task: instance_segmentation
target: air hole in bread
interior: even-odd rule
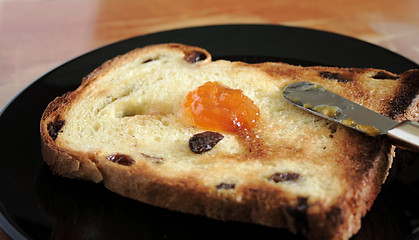
[[[325,79],[332,80],[337,80],[338,82],[342,82],[346,83],[351,81],[351,79],[345,78],[342,74],[338,73],[330,72],[326,71],[323,71],[319,72],[320,76]]]
[[[154,108],[151,106],[146,105],[142,104],[125,104],[120,111],[119,117],[121,118],[128,117],[132,117],[138,115],[161,114],[167,114],[167,112],[162,109],[156,107]]]
[[[231,183],[225,183],[223,182],[221,183],[215,187],[219,190],[223,189],[226,190],[233,189],[235,188],[235,184]]]
[[[167,127],[171,125],[172,123],[173,125],[173,119],[172,119],[165,114],[161,113],[157,114],[154,114],[154,119],[158,120],[162,125],[163,126]]]
[[[159,60],[161,58],[159,56],[155,56],[157,57],[149,58],[141,62],[141,64],[145,64],[156,60]]]
[[[124,101],[123,104],[119,104],[116,108],[116,117],[120,118],[131,117],[138,115],[150,115],[163,116],[174,112],[174,108],[173,104],[169,102],[163,103],[164,102],[150,103],[146,104],[142,102],[128,102]],[[163,125],[168,126],[169,122],[163,118],[161,118]]]
[[[160,142],[162,140],[161,136],[154,136],[154,138],[153,138],[155,142]]]
[[[400,77],[399,76],[391,74],[387,72],[383,71],[379,71],[371,78],[378,79],[385,79],[396,80]]]
[[[98,132],[101,126],[100,123],[97,122],[93,124],[93,130],[97,132],[97,130]]]
[[[298,173],[290,172],[276,172],[268,178],[270,181],[274,181],[276,183],[281,182],[292,181],[296,181],[300,179],[301,177]]]
[[[148,59],[142,62],[140,63],[143,64],[153,61],[153,59]]]
[[[137,105],[126,105],[122,111],[121,111],[122,113],[120,117],[122,118],[127,117],[131,117],[137,115],[142,115],[147,114],[143,106]]]

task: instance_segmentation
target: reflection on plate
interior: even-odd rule
[[[215,221],[204,217],[189,215],[158,208],[118,196],[104,188],[101,184],[96,184],[54,176],[43,162],[40,152],[39,120],[42,113],[48,103],[57,96],[74,89],[80,84],[82,78],[106,60],[135,48],[151,44],[167,42],[177,42],[206,48],[217,59],[239,60],[252,63],[266,61],[281,61],[305,66],[314,65],[324,65],[344,67],[367,67],[382,68],[398,73],[414,68],[419,68],[417,64],[385,49],[354,39],[330,33],[298,28],[269,25],[225,25],[182,29],[141,36],[116,43],[93,51],[64,64],[41,77],[24,90],[0,113],[0,131],[4,140],[1,146],[0,171],[0,227],[15,239],[116,239],[237,239],[246,238],[269,239],[273,238],[302,239],[285,230],[272,228],[251,224]],[[418,155],[401,151],[396,160],[390,176],[371,210],[364,219],[361,231],[352,239],[408,239],[419,225],[419,166]]]

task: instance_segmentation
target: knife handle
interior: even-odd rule
[[[398,147],[417,152],[419,152],[419,123],[411,121],[403,121],[388,131],[387,135],[389,139],[392,143]]]

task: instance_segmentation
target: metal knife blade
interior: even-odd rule
[[[347,99],[332,92],[317,84],[306,82],[294,82],[285,87],[283,91],[283,96],[290,102],[298,107],[308,111],[314,114],[339,123],[372,136],[385,135],[391,140],[393,144],[419,152],[419,124],[412,121],[407,121],[400,123],[392,119],[386,117]]]

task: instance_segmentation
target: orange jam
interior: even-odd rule
[[[248,136],[252,128],[255,128],[259,117],[259,110],[252,100],[243,94],[241,90],[237,89],[232,89],[217,82],[207,82],[190,93],[186,96],[186,101],[184,105],[185,111],[190,117],[194,125],[203,129],[215,131],[221,131],[238,134],[239,136],[244,137]]]

